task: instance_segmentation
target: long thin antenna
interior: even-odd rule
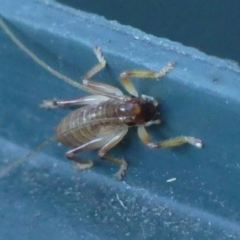
[[[28,48],[23,44],[9,28],[0,16],[0,25],[4,31],[15,44],[31,58],[33,59],[33,61],[40,65],[43,68],[49,72],[54,76],[55,76],[59,79],[60,79],[73,86],[84,91],[91,92],[92,92],[88,87],[81,84],[62,74],[52,68],[48,65],[42,60],[38,57]]]
[[[56,140],[56,138],[55,136],[51,138],[42,143],[22,157],[18,159],[6,167],[1,170],[0,173],[0,178],[2,178],[7,175],[10,171],[22,163],[35,153],[40,151],[45,147]]]

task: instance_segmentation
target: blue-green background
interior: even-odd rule
[[[85,155],[96,161],[96,167],[81,174],[74,169],[73,164],[64,158],[67,147],[52,144],[9,173],[5,178],[0,179],[0,239],[127,239],[240,239],[239,215],[240,149],[240,113],[239,108],[240,68],[231,62],[212,57],[194,49],[164,39],[151,36],[130,27],[122,26],[99,17],[56,4],[52,1],[24,0],[20,2],[5,0],[0,0],[0,14],[23,42],[51,66],[66,75],[78,80],[97,62],[92,52],[93,45],[100,45],[109,64],[107,69],[93,79],[121,87],[118,77],[123,70],[136,68],[158,70],[170,61],[176,61],[177,65],[173,72],[159,81],[135,80],[134,82],[139,92],[154,96],[160,103],[160,108],[163,125],[149,128],[150,135],[156,140],[163,139],[184,134],[201,138],[205,144],[205,148],[200,150],[190,146],[184,146],[176,149],[152,150],[144,146],[137,137],[135,129],[131,130],[126,138],[111,152],[113,156],[125,158],[130,165],[127,174],[122,183],[112,178],[118,167],[99,160],[94,151]],[[70,99],[87,94],[53,77],[35,63],[10,41],[4,32],[0,30],[0,110],[0,139],[1,143],[0,160],[0,169],[4,168],[36,146],[52,136],[58,123],[70,110],[62,109],[45,111],[37,106],[45,99]],[[174,182],[166,182],[172,178],[177,178]]]
[[[95,13],[105,17],[110,20],[116,20],[123,24],[133,26],[155,36],[166,38],[175,41],[183,43],[184,45],[194,47],[208,54],[220,57],[234,60],[240,63],[240,50],[239,46],[240,38],[240,20],[239,16],[240,8],[240,1],[236,0],[212,0],[208,1],[198,0],[186,0],[182,1],[170,0],[154,0],[142,1],[134,0],[130,1],[126,0],[111,1],[107,0],[93,0],[89,1],[83,0],[59,0],[57,1],[78,9]]]

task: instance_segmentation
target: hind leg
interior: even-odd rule
[[[105,140],[102,138],[96,138],[98,139],[94,139],[75,148],[71,150],[70,150],[66,153],[66,157],[70,160],[76,162],[77,164],[76,166],[78,170],[84,170],[90,168],[94,165],[92,160],[88,159],[84,159],[77,156],[76,155],[82,152],[85,152],[101,148],[105,143]]]
[[[108,152],[121,141],[126,134],[128,130],[128,127],[124,127],[115,132],[115,135],[114,135],[110,138],[108,143],[98,151],[98,154],[100,158],[107,161],[120,166],[119,170],[115,175],[116,178],[120,180],[121,180],[125,173],[127,169],[127,163],[123,158],[121,159],[108,156],[105,154]]]
[[[107,134],[102,137],[94,139],[71,150],[66,153],[66,156],[68,159],[77,163],[77,169],[80,170],[84,170],[93,166],[93,162],[90,160],[80,158],[76,156],[78,154],[82,152],[91,151],[91,150],[100,149],[98,152],[99,157],[105,160],[114,164],[120,165],[120,169],[119,170],[115,175],[118,179],[121,179],[125,172],[127,168],[127,164],[125,160],[123,159],[119,159],[107,156],[106,157],[106,153],[119,143],[126,134],[128,130],[128,127],[124,126],[125,127],[118,128]]]

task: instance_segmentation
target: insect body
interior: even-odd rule
[[[183,136],[174,138],[160,142],[153,142],[144,127],[160,123],[160,114],[157,108],[158,102],[152,97],[144,95],[139,96],[135,88],[130,79],[130,77],[157,79],[164,76],[173,69],[174,64],[170,63],[159,72],[140,70],[128,71],[121,73],[120,78],[122,83],[129,95],[124,95],[121,90],[110,85],[93,81],[90,79],[106,66],[106,61],[99,47],[93,48],[99,63],[90,70],[83,79],[83,85],[78,83],[59,73],[50,67],[36,56],[28,49],[20,43],[7,27],[4,22],[0,19],[0,24],[15,43],[31,57],[36,62],[52,74],[63,80],[92,94],[81,98],[67,101],[56,100],[48,101],[44,100],[40,107],[47,108],[82,106],[65,117],[57,127],[55,139],[59,140],[63,144],[72,148],[66,154],[67,158],[76,162],[79,169],[81,170],[92,167],[93,161],[80,158],[78,154],[85,151],[98,150],[98,156],[102,159],[111,162],[120,166],[119,170],[116,174],[117,179],[121,179],[127,168],[127,163],[124,159],[120,159],[108,156],[107,153],[122,140],[127,133],[129,127],[136,126],[138,129],[138,134],[143,143],[151,148],[162,148],[178,146],[187,143],[200,148],[204,145],[201,140],[187,136]],[[44,145],[46,145],[47,141],[35,150],[39,150]],[[22,162],[26,157],[17,161]]]
[[[45,101],[41,106],[46,108],[63,107],[67,107],[81,105],[85,105],[66,116],[60,123],[57,128],[56,135],[58,140],[65,145],[72,147],[72,149],[66,153],[67,158],[76,162],[81,170],[92,166],[94,162],[82,159],[76,156],[80,152],[94,150],[98,149],[98,153],[99,157],[110,162],[120,165],[120,169],[116,174],[117,178],[121,179],[128,165],[125,160],[111,157],[105,154],[121,141],[126,134],[129,127],[134,126],[138,127],[138,134],[141,140],[147,145],[152,148],[162,148],[178,146],[187,143],[191,144],[197,147],[202,147],[202,141],[192,137],[184,136],[157,143],[152,142],[144,127],[160,123],[160,115],[157,108],[158,102],[152,97],[143,95],[139,96],[129,77],[150,78],[158,78],[164,76],[173,69],[173,63],[169,63],[165,68],[158,72],[148,71],[128,71],[121,74],[120,78],[125,88],[131,95],[124,95],[121,90],[109,85],[92,81],[89,79],[104,67],[106,62],[101,52],[100,48],[93,49],[100,63],[89,71],[83,79],[83,83],[93,95],[88,96],[69,101],[61,101],[57,100],[51,101]]]

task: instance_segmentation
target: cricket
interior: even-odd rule
[[[70,148],[66,153],[66,158],[72,161],[76,162],[77,169],[81,171],[92,167],[95,163],[91,160],[82,158],[80,153],[96,150],[99,158],[119,166],[119,170],[116,172],[115,177],[120,180],[125,175],[128,165],[127,161],[121,158],[109,157],[108,152],[121,142],[130,127],[136,127],[138,135],[142,142],[148,147],[153,149],[175,147],[185,144],[189,144],[199,148],[203,148],[203,142],[199,139],[189,136],[180,136],[158,142],[153,142],[147,131],[147,127],[154,124],[158,125],[161,123],[158,103],[152,96],[144,95],[139,95],[130,78],[160,79],[174,69],[175,63],[170,62],[163,68],[159,71],[139,70],[133,70],[125,71],[120,74],[120,80],[124,89],[128,94],[124,94],[119,88],[92,80],[97,73],[105,68],[107,62],[99,46],[93,48],[98,63],[88,71],[82,79],[82,84],[67,77],[53,69],[40,59],[20,41],[0,17],[0,26],[13,42],[29,56],[32,60],[56,77],[76,87],[89,93],[89,95],[77,99],[63,100],[44,100],[40,106],[41,108],[48,109],[72,107],[77,107],[72,112],[62,119],[56,129],[56,134],[21,158],[17,160],[7,167],[0,171],[0,178],[6,175],[15,167],[23,162],[33,154],[40,150],[53,141],[58,141]]]

